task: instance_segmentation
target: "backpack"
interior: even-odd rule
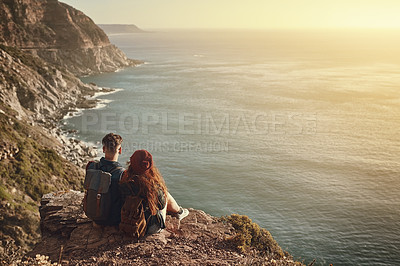
[[[130,194],[126,196],[125,201],[122,207],[121,212],[121,221],[119,225],[119,230],[130,236],[134,237],[138,239],[146,234],[147,224],[145,213],[145,200],[141,197],[135,194],[132,188],[133,183],[134,182],[130,181],[119,185],[122,190],[128,190]]]
[[[92,220],[96,222],[105,222],[109,217],[111,209],[112,202],[111,201],[111,193],[109,190],[111,183],[111,179],[112,173],[119,169],[123,167],[117,167],[113,168],[110,172],[106,172],[99,169],[101,163],[97,162],[94,162],[95,166],[94,169],[87,169],[84,182],[85,193],[83,201],[83,208],[86,215]]]

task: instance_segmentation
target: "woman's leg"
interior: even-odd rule
[[[167,210],[165,210],[169,213],[176,213],[180,211],[180,207],[172,196],[168,191],[167,194]]]
[[[169,213],[173,216],[179,219],[179,221],[186,217],[189,213],[188,209],[185,209],[179,206],[175,200],[169,192],[167,192],[167,212]]]

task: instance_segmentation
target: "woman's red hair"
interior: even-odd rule
[[[148,205],[152,215],[155,215],[157,212],[159,203],[158,196],[158,192],[160,188],[163,192],[166,200],[167,188],[165,182],[158,169],[154,165],[154,163],[152,163],[150,168],[143,173],[139,174],[135,171],[136,167],[135,166],[131,156],[131,160],[128,169],[124,173],[122,178],[120,182],[123,183],[128,181],[133,180],[139,189],[139,196],[142,196],[147,199]]]

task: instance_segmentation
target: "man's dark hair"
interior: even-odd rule
[[[121,136],[113,133],[110,133],[106,135],[102,140],[103,147],[105,147],[106,151],[113,152],[117,152],[117,148],[122,142],[123,141]]]

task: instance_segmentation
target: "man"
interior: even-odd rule
[[[120,194],[118,184],[125,169],[122,166],[118,161],[118,158],[122,151],[121,145],[122,141],[122,137],[119,135],[113,133],[109,133],[102,139],[103,149],[105,156],[100,159],[99,165],[99,169],[105,172],[111,173],[111,183],[109,189],[111,196],[111,208],[110,213],[108,217],[105,221],[95,221],[98,225],[114,226],[119,224],[121,220],[121,214],[122,203]],[[95,162],[92,161],[87,164],[86,170],[95,168]]]

